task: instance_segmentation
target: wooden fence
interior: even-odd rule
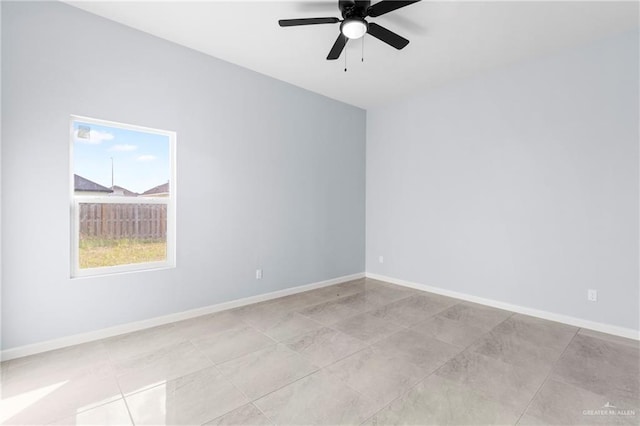
[[[131,204],[91,203],[80,203],[79,221],[80,227],[80,239],[91,238],[114,239],[128,238],[135,239],[165,239],[167,227],[167,204]]]

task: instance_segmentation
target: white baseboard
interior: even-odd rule
[[[463,293],[425,285],[367,272],[366,277],[399,285],[455,298],[501,309],[574,326],[597,331],[613,335],[636,340],[640,340],[640,331],[632,329],[587,320],[526,307],[484,298]]]
[[[120,325],[52,340],[6,349],[1,352],[0,359],[4,361],[84,343],[90,342],[123,334],[170,323],[239,307],[324,287],[366,277],[364,273],[357,273],[323,281],[262,294],[181,312]]]

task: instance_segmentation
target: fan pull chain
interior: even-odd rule
[[[365,38],[363,35],[362,40],[362,51],[361,62],[364,62],[364,42]]]
[[[345,64],[344,72],[347,72],[347,49],[345,48],[344,50]]]

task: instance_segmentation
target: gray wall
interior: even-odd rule
[[[638,32],[622,34],[550,57],[542,58],[445,87],[367,112],[367,272],[373,273],[523,306],[634,329],[639,329],[638,167],[638,72]],[[589,287],[599,291],[599,302],[588,303],[585,296]],[[380,255],[384,255],[384,264],[377,263]]]
[[[60,3],[2,3],[2,280],[2,349],[10,348],[364,271],[365,111],[360,110],[136,31]],[[177,211],[177,269],[125,274],[86,279],[70,280],[69,189],[69,120],[71,114],[177,131]],[[264,279],[255,281],[255,269],[260,265],[264,270]]]

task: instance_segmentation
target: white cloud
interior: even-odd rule
[[[138,147],[135,145],[123,144],[119,144],[113,146],[108,150],[113,151],[127,152],[136,150]]]
[[[74,130],[74,138],[76,142],[91,144],[99,144],[105,141],[114,139],[114,135],[110,133],[91,129],[87,132],[85,128],[82,128]]]
[[[153,155],[142,155],[137,157],[137,161],[141,161],[146,162],[155,160],[157,157]]]

